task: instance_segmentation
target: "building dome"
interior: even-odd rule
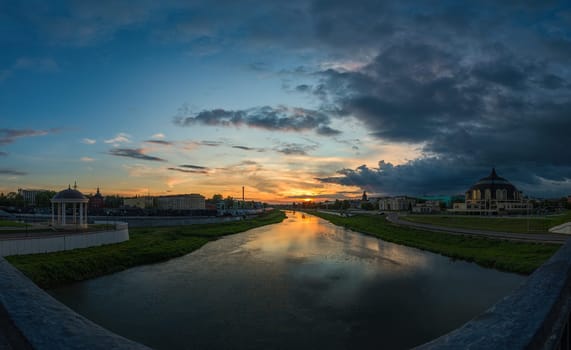
[[[504,178],[498,176],[494,168],[493,168],[490,174],[486,177],[482,178],[467,191],[467,195],[468,199],[509,200],[519,200],[521,195],[517,188]]]
[[[101,195],[99,187],[97,187],[97,190],[95,196],[94,194],[92,198],[99,198],[103,199],[103,196]]]
[[[52,201],[71,200],[83,200],[87,201],[88,199],[79,191],[70,187],[69,188],[61,191],[55,195],[52,199]]]

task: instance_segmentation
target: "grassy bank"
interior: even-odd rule
[[[485,267],[491,267],[506,271],[528,274],[532,272],[550,257],[561,246],[552,244],[541,244],[505,241],[470,237],[424,231],[396,226],[386,221],[384,216],[375,216],[361,215],[350,217],[342,217],[321,213],[311,212],[315,215],[325,219],[336,225],[342,226],[392,242],[438,253],[451,257],[474,262]]]
[[[148,228],[136,228],[130,229],[130,240],[122,243],[54,253],[7,257],[6,259],[25,274],[42,288],[48,288],[72,282],[85,280],[123,270],[135,266],[159,262],[187,254],[201,247],[208,242],[222,236],[245,231],[257,227],[280,222],[285,218],[285,213],[276,210],[254,219],[236,222],[214,224]]]
[[[485,217],[455,216],[433,215],[414,215],[402,216],[401,219],[413,222],[423,223],[446,227],[475,229],[492,231],[522,233],[547,233],[549,228],[571,220],[571,211],[566,211],[564,214],[553,216],[525,218],[526,217],[514,217],[510,218],[502,217]]]
[[[8,220],[4,220],[0,219],[0,227],[24,227],[28,225],[26,224],[14,221]]]

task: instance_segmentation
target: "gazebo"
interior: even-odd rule
[[[68,189],[63,190],[58,193],[51,199],[52,207],[52,225],[57,226],[70,227],[68,226],[83,227],[81,228],[87,227],[87,204],[89,200],[81,192],[77,190],[77,186],[75,183],[73,189],[69,185]],[[72,212],[71,218],[67,218],[66,211],[68,203],[70,206],[71,204]],[[66,219],[72,219],[69,221]],[[57,213],[56,210],[56,205],[57,207]]]

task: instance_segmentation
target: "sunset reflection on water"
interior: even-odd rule
[[[50,291],[57,298],[83,315],[113,331],[157,349],[189,348],[206,349],[246,348],[251,349],[283,348],[288,349],[364,349],[373,348],[404,349],[425,342],[457,327],[481,312],[508,293],[524,279],[520,276],[482,268],[474,264],[453,260],[439,255],[387,242],[340,227],[308,214],[287,212],[288,218],[281,223],[262,227],[211,242],[191,254],[163,263],[139,267]]]

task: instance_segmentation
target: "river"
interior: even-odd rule
[[[258,228],[211,242],[191,254],[162,263],[138,267],[114,274],[52,290],[50,294],[79,313],[114,332],[157,349],[405,349],[425,342],[456,328],[492,305],[524,281],[524,276],[501,272],[416,249],[390,243],[336,226],[311,215],[288,212],[288,218],[282,223]]]

